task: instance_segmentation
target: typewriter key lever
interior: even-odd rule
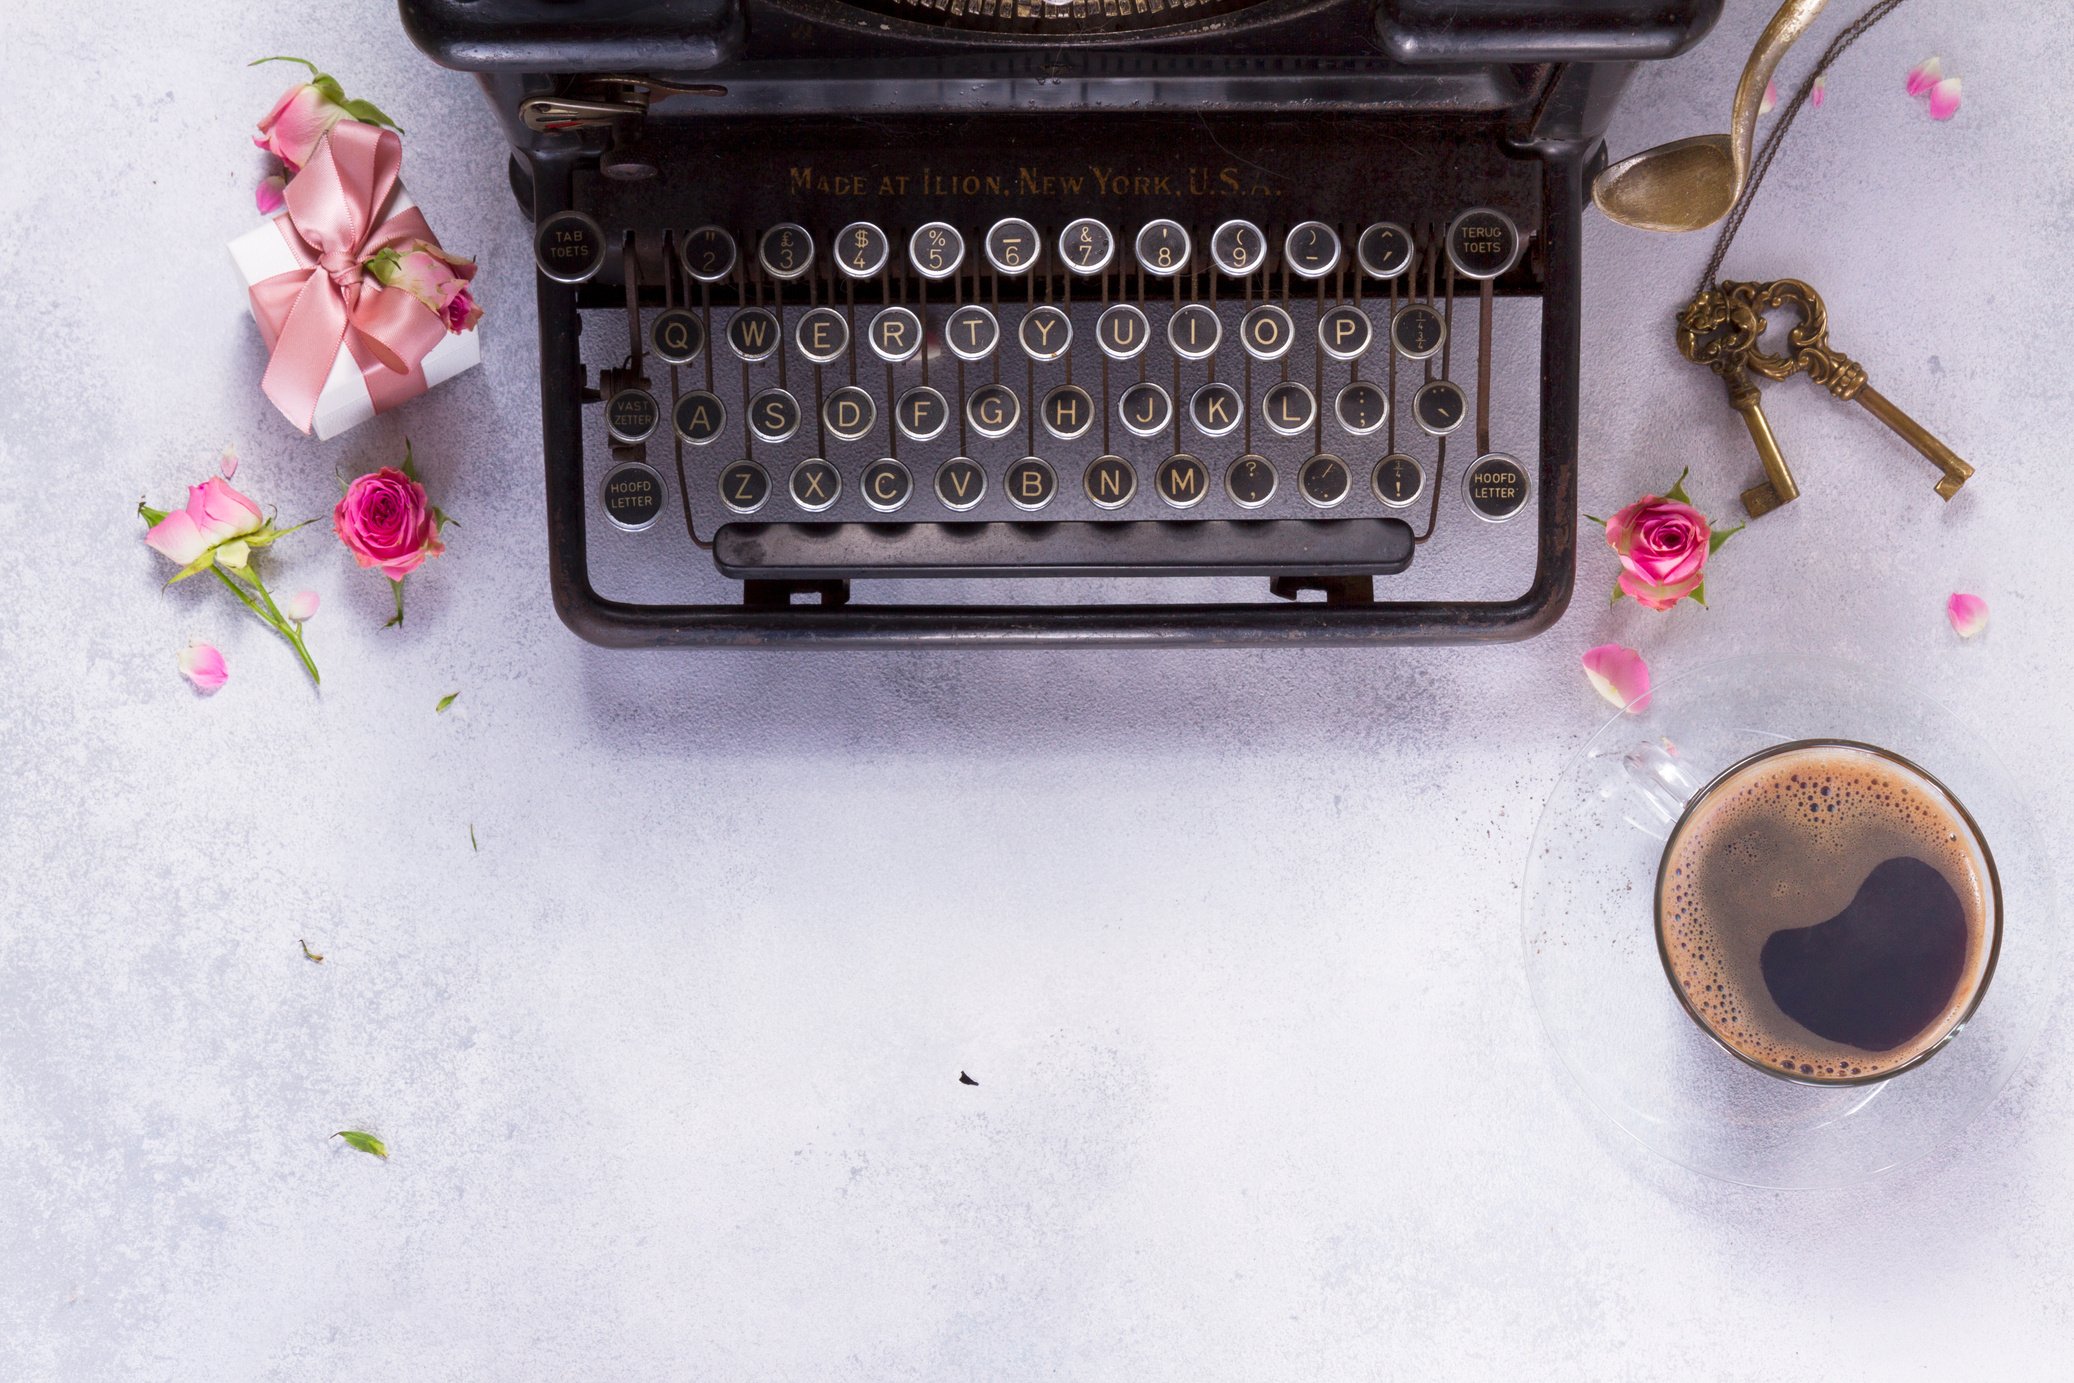
[[[1938,467],[1942,473],[1934,488],[1939,496],[1949,502],[1973,473],[1973,467],[1868,384],[1866,369],[1828,344],[1826,307],[1818,293],[1803,281],[1788,279],[1762,284],[1729,282],[1720,286],[1731,299],[1749,304],[1762,335],[1764,310],[1786,307],[1795,310],[1799,320],[1788,330],[1785,355],[1769,355],[1753,340],[1746,365],[1768,379],[1781,380],[1801,371],[1840,400],[1857,402]]]
[[[1800,493],[1762,410],[1757,387],[1749,378],[1748,363],[1764,324],[1748,301],[1728,295],[1722,285],[1699,293],[1677,316],[1677,342],[1681,355],[1712,370],[1725,384],[1731,405],[1742,417],[1758,453],[1766,478],[1743,492],[1740,498],[1749,517],[1756,518],[1797,498]]]

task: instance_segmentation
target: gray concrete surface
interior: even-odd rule
[[[423,62],[376,0],[326,10],[24,0],[0,20],[0,861],[0,1376],[12,1379],[1112,1379],[2045,1377],[2074,1337],[2074,1116],[2067,1021],[1963,1140],[1869,1188],[1819,1196],[1750,1192],[1689,1177],[1606,1132],[1564,1086],[1526,1001],[1517,880],[1540,799],[1604,710],[1576,670],[1582,649],[1611,638],[1641,646],[1663,675],[1733,651],[1811,644],[1870,661],[1946,700],[2004,746],[2051,833],[2069,814],[2066,274],[2074,258],[2064,14],[1976,3],[1910,6],[1852,52],[1803,126],[1729,268],[1812,278],[1835,309],[1835,340],[1981,468],[1957,504],[1936,503],[1928,470],[1856,411],[1785,385],[1768,402],[1807,496],[1723,551],[1708,610],[1607,607],[1610,557],[1588,553],[1575,606],[1553,633],[1515,648],[1405,652],[787,657],[631,655],[587,648],[557,625],[546,592],[527,240],[503,189],[499,140],[471,82]],[[256,390],[263,356],[221,246],[251,220],[249,128],[287,77],[240,64],[282,50],[312,55],[408,128],[408,180],[449,244],[482,256],[486,365],[432,397],[324,446],[294,436]],[[240,484],[296,518],[329,507],[338,471],[395,454],[408,434],[457,528],[450,554],[413,581],[409,624],[384,631],[387,591],[314,530],[278,550],[278,584],[319,590],[320,697],[269,634],[202,581],[167,592],[132,511],[241,450]],[[1590,225],[1583,508],[1601,514],[1691,464],[1701,503],[1726,514],[1752,463],[1715,382],[1676,361],[1667,327],[1706,245]],[[1612,132],[1616,152],[1719,126],[1738,57],[1770,6],[1739,2],[1699,51],[1640,77]],[[1905,68],[1934,51],[1968,84],[1960,118],[1937,126],[1900,93]],[[232,681],[203,701],[173,671],[190,636],[224,648]],[[1962,647],[1941,614],[1955,587],[1990,599],[1993,630]],[[387,1138],[387,1165],[326,1139],[347,1126]]]

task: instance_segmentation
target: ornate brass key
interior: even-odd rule
[[[1768,379],[1781,380],[1802,371],[1840,400],[1856,401],[1938,467],[1942,474],[1933,488],[1947,502],[1973,473],[1972,467],[1871,386],[1863,366],[1828,345],[1826,305],[1812,287],[1800,280],[1786,279],[1763,284],[1724,281],[1719,287],[1733,306],[1747,305],[1762,336],[1764,311],[1784,307],[1796,310],[1799,320],[1788,330],[1784,355],[1767,354],[1754,338],[1743,363]]]
[[[1766,478],[1743,492],[1741,498],[1747,513],[1754,518],[1795,499],[1799,492],[1762,409],[1757,387],[1748,376],[1748,360],[1763,330],[1763,323],[1748,301],[1730,297],[1721,285],[1698,294],[1677,317],[1679,351],[1688,359],[1711,369],[1724,381],[1731,405],[1741,414],[1757,450]]]

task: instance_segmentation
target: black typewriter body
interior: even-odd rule
[[[551,577],[558,612],[584,638],[612,646],[1231,645],[1474,641],[1526,637],[1556,620],[1570,598],[1575,558],[1581,204],[1612,106],[1634,63],[1682,51],[1711,26],[1719,0],[1466,0],[402,0],[406,27],[439,62],[477,72],[512,141],[511,186],[535,224]]]

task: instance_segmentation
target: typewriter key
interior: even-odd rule
[[[1072,331],[1070,318],[1059,308],[1047,305],[1030,308],[1019,325],[1019,339],[1025,353],[1033,360],[1048,361],[1063,355],[1070,346]]]
[[[582,212],[570,210],[554,214],[537,227],[535,239],[536,262],[541,273],[553,281],[575,285],[588,280],[602,267],[606,253],[604,233],[596,221]]]
[[[680,258],[687,274],[698,281],[710,284],[724,279],[734,270],[738,255],[736,243],[731,234],[719,226],[706,225],[689,232],[680,244]]]
[[[1134,435],[1144,438],[1155,437],[1166,431],[1172,420],[1172,405],[1168,394],[1160,385],[1141,381],[1123,390],[1118,399],[1118,413],[1123,426]]]
[[[1132,304],[1118,304],[1105,309],[1097,320],[1095,331],[1097,342],[1104,354],[1115,360],[1122,361],[1132,359],[1144,350],[1149,340],[1149,325],[1143,312]]]
[[[1263,398],[1263,417],[1269,427],[1278,434],[1287,437],[1298,436],[1310,430],[1316,419],[1316,401],[1310,389],[1300,382],[1286,381],[1270,387]]]
[[[904,392],[895,406],[895,421],[901,433],[912,440],[926,442],[942,434],[949,422],[950,410],[944,395],[930,386],[916,386]]]
[[[1040,510],[1050,502],[1056,493],[1056,477],[1051,467],[1041,459],[1033,456],[1023,458],[1009,467],[1004,477],[1004,488],[1010,501],[1023,510],[1030,511]]]
[[[718,397],[707,391],[694,391],[682,395],[674,407],[673,422],[676,433],[685,442],[692,445],[710,444],[719,434],[724,424],[725,408]]]
[[[1329,226],[1317,221],[1305,221],[1293,227],[1285,239],[1284,253],[1290,269],[1304,278],[1315,279],[1330,273],[1338,266],[1341,254],[1341,242],[1336,232]]]
[[[1207,493],[1208,475],[1206,466],[1193,455],[1178,452],[1160,465],[1155,474],[1155,488],[1167,504],[1178,509],[1190,508],[1201,501]]]
[[[1007,386],[996,383],[983,385],[973,391],[966,400],[966,416],[971,427],[985,437],[998,439],[1013,430],[1020,419],[1020,403],[1017,395]]]
[[[661,476],[645,463],[629,461],[614,467],[601,486],[600,498],[606,517],[616,526],[628,532],[640,532],[653,525],[662,512],[665,490]]]
[[[811,235],[804,227],[791,223],[784,223],[766,230],[758,243],[758,259],[764,269],[771,277],[781,280],[798,279],[810,269],[814,258],[814,245]]]
[[[798,431],[801,420],[801,410],[794,396],[786,390],[774,388],[758,393],[748,404],[747,414],[752,432],[761,440],[776,443],[788,440]]]
[[[1335,397],[1335,415],[1341,427],[1351,435],[1360,436],[1370,435],[1382,427],[1387,420],[1390,400],[1381,388],[1369,381],[1354,381],[1343,387]]]
[[[876,405],[873,396],[866,390],[854,385],[846,385],[831,391],[823,401],[821,412],[823,424],[829,433],[842,441],[857,441],[871,431],[876,419]]]
[[[1241,219],[1225,221],[1214,230],[1210,243],[1210,256],[1221,272],[1234,277],[1245,277],[1259,269],[1265,261],[1266,241],[1263,231],[1252,222]]]
[[[1372,342],[1372,325],[1365,311],[1359,307],[1343,305],[1328,310],[1319,317],[1317,331],[1320,346],[1329,357],[1340,361],[1354,360],[1365,354]]]
[[[821,512],[831,507],[839,497],[841,490],[841,474],[823,458],[811,458],[801,462],[791,473],[789,487],[794,503],[807,512]]]
[[[999,340],[999,324],[993,312],[984,306],[966,305],[955,310],[945,322],[944,341],[953,354],[961,359],[974,362],[986,359],[995,351]]]
[[[1126,506],[1135,494],[1136,478],[1134,469],[1122,457],[1105,454],[1092,462],[1085,471],[1083,480],[1085,493],[1092,503],[1105,510],[1114,510]]]
[[[777,319],[770,311],[760,308],[739,309],[730,320],[725,333],[731,349],[742,361],[759,362],[770,358],[781,344],[781,333]]]
[[[1170,346],[1177,355],[1190,360],[1201,360],[1215,353],[1221,338],[1221,325],[1217,314],[1208,306],[1198,303],[1190,303],[1179,307],[1169,319],[1167,335]]]
[[[1113,235],[1105,224],[1092,218],[1082,218],[1071,223],[1060,233],[1059,256],[1070,271],[1081,276],[1093,276],[1107,268],[1114,254],[1115,244]]]
[[[912,492],[912,478],[906,467],[898,459],[882,458],[865,469],[860,486],[864,501],[873,509],[885,513],[894,512],[904,506]]]
[[[1243,399],[1231,385],[1220,382],[1211,382],[1200,387],[1191,396],[1189,404],[1190,417],[1197,431],[1207,436],[1216,437],[1227,435],[1239,426],[1243,415]]]
[[[1444,343],[1446,335],[1445,320],[1433,307],[1422,303],[1413,303],[1400,308],[1392,319],[1391,328],[1392,341],[1399,354],[1412,360],[1424,360],[1436,354]]]
[[[1293,320],[1284,308],[1266,303],[1247,312],[1242,320],[1240,333],[1242,345],[1248,354],[1257,360],[1268,362],[1278,360],[1288,353],[1294,341]]]
[[[1394,223],[1384,222],[1370,225],[1362,233],[1357,243],[1357,258],[1365,275],[1382,280],[1394,279],[1411,267],[1414,253],[1411,237],[1405,228]]]
[[[1250,453],[1237,457],[1227,470],[1225,481],[1227,493],[1236,504],[1245,509],[1256,509],[1264,505],[1272,498],[1277,486],[1277,474],[1273,465],[1263,457]]]
[[[868,343],[874,354],[888,364],[902,363],[915,355],[922,342],[922,330],[920,320],[911,309],[901,306],[885,307],[875,314],[867,330]]]
[[[770,480],[767,472],[758,464],[745,460],[734,464],[723,471],[719,478],[719,488],[723,502],[731,511],[741,514],[751,514],[761,508],[769,496]]]
[[[688,364],[697,358],[704,346],[704,328],[698,316],[682,308],[669,308],[658,314],[650,325],[650,344],[656,355],[667,363],[675,365]]]
[[[1086,390],[1076,385],[1063,385],[1048,391],[1040,406],[1040,417],[1047,432],[1059,440],[1074,440],[1086,434],[1095,421],[1095,408],[1091,397]]]
[[[612,395],[606,406],[607,432],[620,443],[635,444],[645,441],[654,431],[660,416],[657,400],[645,388],[625,388]]]
[[[1134,242],[1134,251],[1138,264],[1147,272],[1164,278],[1182,273],[1188,266],[1192,249],[1188,233],[1179,223],[1169,219],[1160,219],[1149,223],[1140,230]]]
[[[865,279],[876,275],[884,268],[889,256],[890,242],[885,232],[875,224],[859,221],[846,226],[838,233],[834,241],[833,258],[837,269],[848,278]]]
[[[1466,416],[1466,400],[1461,389],[1451,381],[1440,379],[1424,384],[1416,393],[1413,400],[1413,416],[1421,430],[1432,436],[1439,437],[1447,435],[1460,426]]]
[[[934,488],[940,503],[954,512],[968,511],[977,505],[985,495],[986,477],[983,468],[968,458],[956,457],[943,463],[937,470],[934,480]]]
[[[1520,462],[1507,454],[1491,453],[1480,457],[1464,474],[1464,496],[1472,510],[1481,518],[1494,523],[1504,522],[1516,516],[1526,504],[1530,490],[1527,474]]]
[[[1415,459],[1400,453],[1392,453],[1378,461],[1372,473],[1372,490],[1380,502],[1393,509],[1407,508],[1416,503],[1423,492],[1425,481],[1423,469]]]
[[[1011,217],[997,221],[987,232],[983,244],[986,259],[998,273],[1009,276],[1018,276],[1031,270],[1041,256],[1041,240],[1034,226],[1026,220]]]
[[[958,270],[964,259],[964,242],[959,232],[947,223],[931,222],[916,229],[911,236],[908,247],[909,260],[916,272],[926,279],[937,280],[948,278]]]
[[[844,314],[831,307],[814,307],[801,315],[795,324],[795,344],[802,355],[811,362],[824,365],[839,359],[849,346],[849,325]]]
[[[1350,475],[1346,463],[1337,456],[1322,452],[1306,461],[1299,472],[1299,488],[1307,501],[1318,508],[1331,508],[1344,501],[1350,489]]]
[[[1511,268],[1519,253],[1520,239],[1516,226],[1505,214],[1489,208],[1476,208],[1460,213],[1451,224],[1445,237],[1446,253],[1456,272],[1468,278],[1480,280],[1496,278]]]

